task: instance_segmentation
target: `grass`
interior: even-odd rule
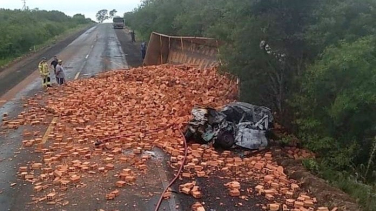
[[[9,57],[4,59],[0,59],[0,68],[8,65],[16,59],[24,56],[30,53],[31,52],[36,52],[46,47],[50,46],[63,39],[73,34],[78,32],[84,28],[89,27],[87,26],[94,25],[91,23],[89,24],[87,24],[79,25],[73,28],[69,29],[65,31],[61,34],[57,36],[51,38],[47,40],[43,43],[38,45],[35,45],[35,51],[33,46],[32,48],[32,51],[23,53],[24,54],[11,56]]]
[[[376,184],[374,183],[367,184],[362,180],[363,176],[361,172],[357,172],[353,175],[345,171],[341,172],[333,170],[329,167],[324,164],[319,162],[315,159],[306,159],[301,162],[305,168],[320,177],[328,181],[331,185],[340,189],[349,195],[354,198],[364,211],[376,211]]]
[[[318,175],[327,180],[334,186],[341,189],[352,197],[357,200],[358,203],[364,211],[376,211],[376,184],[366,184],[358,180],[354,177],[345,172],[343,173],[334,171],[329,169],[324,170],[322,168]]]
[[[87,26],[94,25],[91,23],[89,24],[87,24],[79,25],[73,28],[69,29],[65,31],[61,34],[57,36],[51,38],[42,44],[38,45],[35,46],[36,51],[37,51],[46,47],[52,45],[61,40],[67,37],[68,36],[78,32],[84,28],[89,27]]]
[[[150,34],[146,35],[142,35],[141,32],[140,32],[136,30],[135,32],[137,37],[137,33],[139,35],[139,39],[137,39],[137,38],[136,36],[136,41],[141,42],[149,42],[150,36]]]
[[[331,167],[326,164],[325,160],[315,159],[310,158],[302,160],[302,164],[306,169],[310,171],[314,174],[328,181],[331,185],[340,189],[355,199],[360,206],[363,211],[376,211],[376,183],[372,181],[376,181],[376,171],[372,168],[374,167],[373,162],[376,156],[376,137],[375,139],[369,155],[368,161],[364,167],[355,169],[354,167],[351,172],[345,171],[340,172],[335,170]],[[282,138],[281,143],[289,145],[292,141],[291,136],[287,136]]]
[[[139,31],[138,30],[134,30],[135,33],[135,36],[136,42],[149,42],[150,36],[150,34],[143,34]],[[127,26],[124,26],[130,30],[133,30],[131,27]]]
[[[16,59],[14,58],[7,58],[5,59],[0,59],[0,67],[6,66],[8,64],[14,60],[12,59]]]

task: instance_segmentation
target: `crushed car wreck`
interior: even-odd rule
[[[266,136],[266,131],[272,126],[273,118],[271,111],[268,107],[258,106],[242,102],[236,102],[227,105],[218,111],[212,108],[208,108],[196,107],[192,109],[191,113],[193,117],[188,125],[184,135],[187,140],[193,140],[199,143],[204,144],[212,143],[216,146],[226,149],[233,148],[237,146],[249,149],[258,149],[266,147],[268,143]]]

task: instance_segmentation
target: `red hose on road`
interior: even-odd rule
[[[183,133],[181,133],[183,137],[184,141],[184,147],[185,153],[183,161],[180,167],[178,172],[175,177],[164,190],[161,195],[159,200],[156,206],[155,211],[158,211],[161,204],[163,200],[163,196],[171,185],[176,181],[180,174],[184,166],[186,159],[188,150],[187,147],[187,143],[185,137]]]

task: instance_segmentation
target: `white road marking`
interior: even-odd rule
[[[79,76],[80,72],[78,72],[75,77],[74,79],[76,80]]]

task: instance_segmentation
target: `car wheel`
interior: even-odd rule
[[[233,146],[235,142],[234,137],[231,133],[227,132],[223,133],[217,137],[216,142],[217,145],[224,149],[229,149]]]

